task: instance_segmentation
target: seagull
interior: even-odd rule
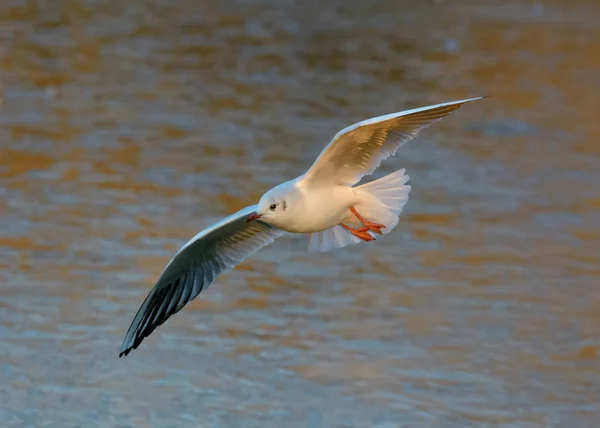
[[[400,214],[407,201],[410,188],[407,184],[409,177],[403,169],[362,185],[357,185],[361,178],[374,172],[382,161],[395,154],[399,147],[417,136],[420,131],[467,103],[484,98],[477,97],[393,113],[358,122],[338,132],[317,158],[307,172],[268,191],[261,197],[257,205],[249,206],[201,231],[182,247],[169,262],[137,312],[124,338],[119,357],[126,356],[157,328],[205,289],[222,273],[232,269],[256,251],[266,246],[285,233],[310,234],[309,252],[322,252],[358,243],[374,241],[376,236],[389,233],[398,223]]]

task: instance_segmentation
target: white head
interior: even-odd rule
[[[265,193],[261,198],[255,212],[250,214],[246,221],[248,222],[259,219],[264,222],[270,225],[281,228],[286,225],[293,214],[294,208],[298,200],[293,181],[281,184]]]

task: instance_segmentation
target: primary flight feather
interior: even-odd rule
[[[373,173],[383,160],[395,154],[399,147],[415,137],[420,131],[465,104],[483,98],[477,97],[393,113],[359,122],[340,131],[326,147],[306,173],[294,179],[279,185],[264,194],[257,205],[245,208],[200,232],[180,249],[167,265],[135,316],[126,334],[119,356],[127,355],[158,327],[206,288],[222,273],[232,269],[257,250],[267,245],[285,232],[310,234],[309,251],[325,251],[355,243],[374,240],[376,235],[388,233],[398,224],[398,217],[407,201],[410,188],[406,183],[409,178],[402,169],[364,185],[353,187],[362,177]]]

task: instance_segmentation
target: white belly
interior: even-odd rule
[[[355,194],[352,188],[345,186],[337,186],[322,192],[304,192],[300,209],[298,211],[301,215],[295,215],[294,221],[286,225],[285,231],[299,233],[313,233],[328,229],[339,224],[345,220],[349,212],[349,208],[358,202]]]

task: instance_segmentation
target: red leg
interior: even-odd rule
[[[343,227],[343,228],[364,241],[368,242],[371,241],[376,240],[368,233],[368,229],[365,227],[355,229],[346,225],[342,223],[339,225]]]
[[[362,217],[356,210],[354,207],[350,207],[350,211],[360,220],[367,229],[378,234],[382,234],[381,229],[386,227],[385,225],[371,222]]]

